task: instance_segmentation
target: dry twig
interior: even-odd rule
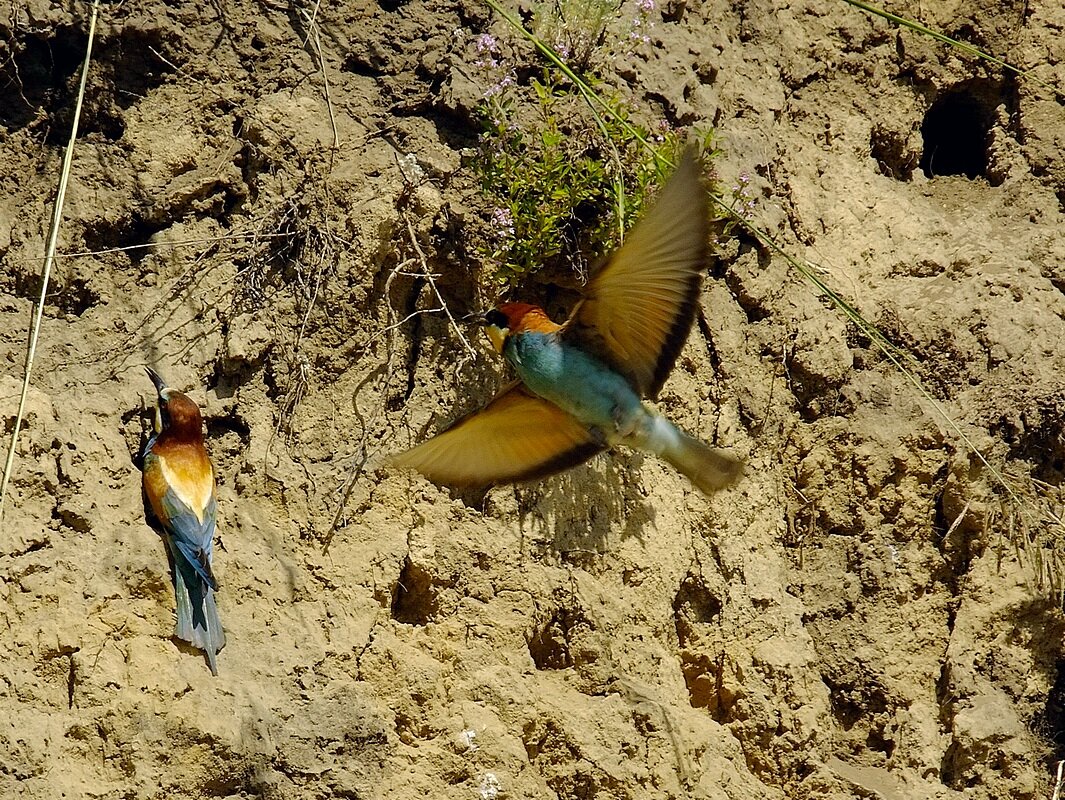
[[[307,22],[308,30],[304,43],[305,47],[313,33],[315,50],[323,79],[324,89],[324,94],[333,134],[333,150],[339,149],[340,143],[339,135],[331,97],[329,82],[325,60],[321,45],[320,29],[316,21],[320,5],[320,0],[310,15],[304,10],[300,10]]]
[[[75,106],[70,138],[65,152],[52,215],[50,231],[42,270],[41,287],[28,348],[21,394],[0,489],[0,518],[2,520],[7,487],[10,480],[22,419],[24,415],[30,380],[49,282],[56,249],[63,208],[84,97],[99,7],[99,0],[94,0],[91,10],[84,62]]]

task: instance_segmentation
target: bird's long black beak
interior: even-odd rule
[[[472,325],[483,326],[487,324],[485,318],[487,312],[481,311],[473,311],[463,316],[462,321],[467,324]]]
[[[156,387],[158,393],[161,395],[164,389],[168,388],[167,384],[157,372],[151,368],[146,366],[145,370],[148,376]]]

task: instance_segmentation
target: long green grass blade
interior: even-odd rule
[[[1014,74],[1023,79],[1031,81],[1047,89],[1060,99],[1065,98],[1065,94],[1055,87],[1032,74],[1031,71],[1019,68],[968,43],[950,37],[913,20],[900,16],[861,0],[842,0],[843,2],[923,35],[939,41],[968,54],[996,65]]]

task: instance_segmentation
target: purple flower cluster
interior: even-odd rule
[[[475,49],[480,58],[472,63],[476,66],[481,67],[494,68],[498,67],[500,63],[498,59],[498,41],[495,37],[488,33],[483,33],[475,38]]]
[[[657,130],[652,135],[653,140],[658,143],[663,143],[668,135],[674,132],[671,124],[668,120],[662,119],[658,121]]]
[[[656,8],[655,0],[636,0],[636,14],[631,23],[629,38],[634,42],[646,44],[650,43],[651,39],[649,32],[654,25],[650,17]]]
[[[496,207],[493,211],[491,217],[491,224],[496,236],[502,241],[513,239],[515,232],[513,217],[509,209]]]
[[[516,81],[516,74],[513,69],[508,69],[501,58],[498,39],[487,32],[477,36],[474,42],[474,47],[478,57],[472,64],[482,69],[485,73],[488,85],[483,94],[485,100],[502,94],[506,88],[514,85]]]
[[[736,206],[736,210],[740,216],[747,220],[752,218],[756,203],[750,191],[750,176],[745,170],[737,175],[737,184],[732,186],[732,194]]]

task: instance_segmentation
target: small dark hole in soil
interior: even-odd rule
[[[432,577],[423,567],[408,560],[403,567],[393,594],[391,610],[394,619],[404,624],[424,625],[432,619],[438,611],[436,592]]]
[[[71,79],[83,59],[86,37],[78,31],[68,28],[57,28],[48,39],[43,34],[25,35],[9,42],[11,53],[0,68],[0,125],[10,130],[20,129],[34,121],[42,108],[53,108],[69,101],[72,95]]]
[[[680,646],[685,647],[698,635],[697,626],[701,624],[712,624],[720,615],[722,608],[722,601],[708,590],[701,580],[689,576],[680,586],[673,603],[675,625]]]
[[[97,220],[87,225],[84,235],[86,249],[94,252],[122,247],[133,264],[140,264],[153,248],[151,238],[161,230],[163,226],[146,221],[138,215],[134,214],[117,221]]]
[[[924,144],[920,166],[927,177],[947,175],[964,175],[970,179],[984,176],[988,168],[988,146],[993,106],[980,92],[965,87],[946,92],[936,100],[926,114],[921,128]]]

